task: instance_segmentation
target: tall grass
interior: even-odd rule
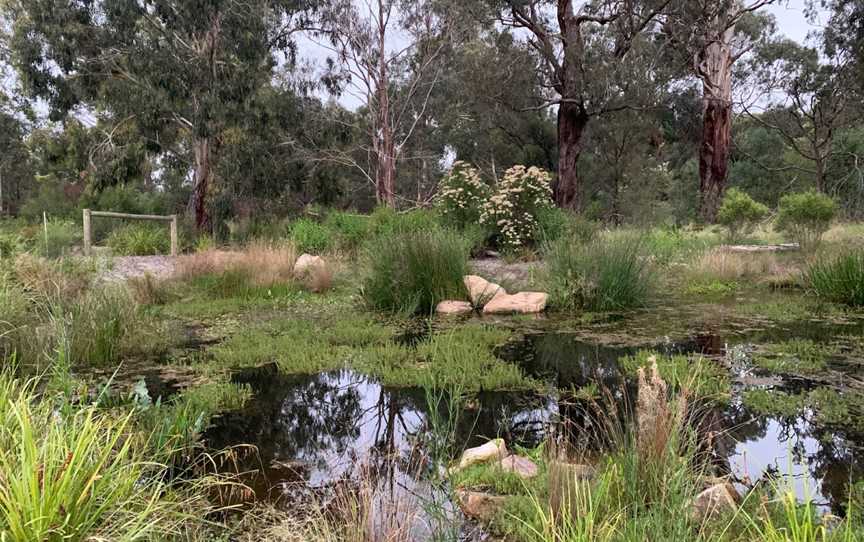
[[[58,541],[163,539],[177,532],[180,523],[186,520],[185,503],[174,498],[157,476],[160,467],[146,461],[139,440],[129,433],[130,415],[115,417],[91,407],[58,409],[46,398],[37,401],[34,384],[17,381],[6,371],[0,374],[0,488],[0,539],[11,541]]]
[[[465,294],[462,280],[468,269],[467,262],[468,250],[462,237],[456,233],[439,229],[425,231],[410,231],[382,236],[372,241],[366,248],[364,257],[367,273],[363,281],[362,295],[369,305],[378,310],[411,313],[431,313],[438,302],[447,299],[464,299]]]
[[[580,308],[593,311],[610,311],[643,306],[647,303],[654,277],[651,265],[644,251],[644,244],[641,238],[630,236],[610,239],[597,239],[588,243],[582,244],[570,238],[563,238],[547,247],[546,263],[547,281],[553,305],[570,310]]]
[[[817,260],[807,271],[807,280],[812,290],[819,296],[837,302],[853,306],[864,306],[864,249],[828,260]]]
[[[168,227],[150,224],[126,224],[112,231],[106,241],[113,254],[119,256],[142,256],[164,254],[170,252],[170,244]]]

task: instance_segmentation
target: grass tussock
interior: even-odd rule
[[[377,310],[410,313],[431,313],[439,301],[450,299],[465,299],[463,277],[467,272],[468,247],[461,236],[454,232],[440,229],[431,229],[426,231],[405,231],[381,236],[368,245],[364,258],[368,272],[363,282],[362,295],[369,305]]]
[[[117,417],[93,407],[78,408],[67,404],[61,409],[45,398],[38,400],[32,383],[21,383],[4,371],[0,376],[0,478],[0,538],[13,541],[50,540],[118,540],[165,539],[180,533],[180,527],[189,517],[186,513],[191,502],[169,490],[161,480],[161,467],[149,460],[139,439],[130,434],[131,415]]]
[[[831,259],[820,259],[811,265],[806,274],[807,281],[811,289],[817,295],[828,300],[852,306],[864,306],[864,251],[863,249]]]
[[[794,269],[780,262],[776,254],[763,252],[749,253],[732,252],[721,247],[703,253],[693,261],[690,268],[693,275],[702,279],[722,281],[730,281],[753,280],[758,281],[770,279],[774,281],[791,280],[795,275]]]
[[[615,239],[593,241],[586,244],[581,244],[565,237],[547,248],[547,281],[553,305],[565,309],[583,309],[593,311],[614,311],[646,305],[653,285],[654,274],[642,240],[635,237],[623,237]]]

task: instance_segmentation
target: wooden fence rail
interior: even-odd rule
[[[122,213],[101,211],[92,211],[84,208],[83,213],[84,245],[84,252],[86,256],[90,256],[92,251],[92,238],[91,217],[98,217],[124,219],[142,220],[170,222],[170,230],[171,256],[177,256],[178,252],[178,226],[177,215],[143,215]]]

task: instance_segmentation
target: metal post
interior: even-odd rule
[[[178,254],[178,225],[177,214],[171,215],[170,230],[171,254],[172,257],[176,257]]]
[[[91,256],[91,211],[88,209],[84,209],[83,212],[84,246],[84,256]]]

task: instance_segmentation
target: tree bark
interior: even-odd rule
[[[703,83],[703,127],[699,155],[700,191],[700,216],[705,223],[714,223],[725,189],[731,140],[732,82],[732,66],[734,59],[731,50],[731,44],[735,31],[734,25],[722,30],[719,38],[710,42],[702,52],[697,64],[697,71]]]
[[[200,232],[206,232],[210,227],[211,223],[209,214],[206,204],[209,187],[212,176],[211,143],[209,137],[196,137],[193,141],[193,147],[195,162],[193,187],[188,206],[188,213],[195,218],[196,229]]]
[[[582,108],[574,104],[565,102],[559,105],[557,120],[558,136],[558,153],[559,157],[558,170],[558,177],[554,191],[555,204],[564,209],[578,210],[580,205],[579,192],[578,161],[584,146],[583,137],[589,118]]]
[[[395,169],[396,163],[394,137],[390,114],[389,85],[389,78],[386,46],[386,37],[387,21],[389,17],[389,8],[380,0],[378,4],[378,59],[379,69],[376,81],[377,102],[377,131],[373,134],[377,158],[376,181],[376,199],[378,204],[390,207],[395,207]]]
[[[706,99],[703,104],[703,131],[699,154],[700,190],[700,216],[705,223],[714,223],[724,194],[727,176],[731,134],[731,103],[710,99]]]

